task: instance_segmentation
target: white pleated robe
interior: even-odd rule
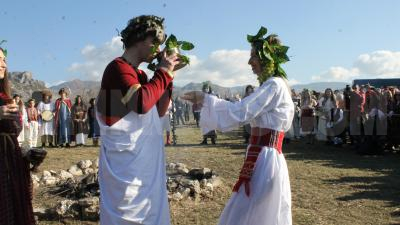
[[[264,147],[259,154],[250,183],[250,197],[245,194],[244,185],[241,186],[238,192],[234,192],[224,209],[219,220],[220,225],[292,225],[291,210],[291,197],[290,184],[287,166],[284,156],[275,149],[271,147]],[[222,131],[228,131],[250,122],[252,127],[267,128],[278,131],[288,131],[292,123],[294,112],[294,107],[290,92],[286,82],[281,78],[270,78],[265,82],[250,95],[239,102],[229,102],[210,95],[205,95],[204,104],[201,113],[200,125],[204,133],[214,129]],[[239,174],[235,178],[239,178]]]
[[[102,120],[99,111],[97,114],[102,140],[99,163],[100,205],[100,223],[103,225],[134,225],[138,224],[157,225],[170,225],[170,220],[166,184],[166,175],[164,149],[164,145],[162,137],[161,122],[155,105],[148,113],[140,115],[132,111],[120,120],[111,126],[106,125]]]

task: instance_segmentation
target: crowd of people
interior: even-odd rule
[[[354,84],[351,88],[348,84],[343,90],[333,90],[328,88],[322,93],[305,89],[301,93],[297,93],[292,89],[292,98],[295,105],[295,114],[292,126],[288,136],[294,139],[298,139],[303,136],[309,144],[313,144],[315,140],[324,141],[328,144],[339,146],[346,144],[353,145],[358,152],[364,154],[372,154],[381,153],[385,149],[394,149],[398,144],[396,139],[397,127],[390,124],[398,123],[400,112],[400,90],[396,87],[383,87],[377,88],[370,85],[366,85],[360,86]]]
[[[18,106],[19,118],[21,127],[21,131],[18,137],[19,145],[31,148],[38,147],[53,147],[71,147],[71,143],[75,141],[75,146],[82,146],[86,145],[87,138],[92,138],[94,146],[98,146],[100,132],[95,113],[95,98],[90,99],[90,107],[88,108],[80,95],[76,95],[74,105],[71,101],[65,88],[60,88],[59,93],[60,97],[53,103],[51,90],[42,90],[42,98],[40,102],[36,103],[35,99],[31,98],[25,103],[19,94],[13,95],[13,102]]]

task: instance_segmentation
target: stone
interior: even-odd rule
[[[198,194],[202,191],[201,190],[200,184],[198,180],[194,180],[190,182],[189,187],[190,188],[192,193],[197,194]]]
[[[183,199],[183,197],[181,193],[177,192],[175,193],[173,193],[171,197],[173,199],[171,200],[178,201],[179,201]]]
[[[53,216],[51,212],[51,210],[44,208],[33,208],[33,213],[36,218],[37,216],[37,219],[42,219],[40,220],[50,218]]]
[[[63,200],[57,203],[56,210],[57,215],[63,218],[68,218],[66,217],[73,218],[79,215],[79,210],[78,212],[79,207],[78,202],[73,200]]]
[[[91,167],[94,169],[98,169],[99,165],[99,158],[95,158],[97,159],[93,160],[93,163]]]
[[[171,181],[167,183],[167,187],[168,191],[174,191],[178,186],[178,185],[175,181],[171,180]]]
[[[179,174],[186,175],[190,172],[189,171],[186,167],[177,167],[177,169],[176,169]]]
[[[79,161],[77,165],[78,165],[79,168],[83,170],[87,168],[91,167],[92,163],[93,164],[91,160],[82,160],[80,161]]]
[[[48,177],[52,176],[50,172],[46,170],[44,170],[43,173],[43,177]]]
[[[61,180],[63,181],[69,179],[73,179],[74,177],[72,174],[64,170],[61,170],[59,174],[60,181]]]
[[[169,163],[167,167],[168,169],[173,170],[175,169],[177,165],[174,163]]]
[[[175,168],[178,173],[180,174],[187,175],[189,172],[189,170],[185,164],[181,163],[177,163]]]
[[[54,185],[59,181],[56,177],[50,176],[43,176],[42,179],[42,183],[46,185]]]
[[[99,219],[99,205],[92,205],[94,206],[86,207],[82,208],[82,218],[83,220],[87,220],[98,221]]]
[[[35,174],[31,174],[31,178],[33,182],[34,181],[40,182],[40,178],[36,175]]]
[[[188,187],[191,185],[192,180],[185,178],[180,178],[182,179],[177,179],[177,181],[181,186]]]
[[[182,192],[182,196],[185,198],[189,197],[191,192],[191,189],[189,188],[184,188],[186,189]]]
[[[202,189],[201,195],[208,198],[212,198],[213,196],[213,187],[211,183],[207,183],[203,190]]]
[[[40,183],[38,181],[34,180],[32,180],[32,185],[34,189],[38,188],[40,185]]]
[[[212,170],[208,168],[196,168],[189,171],[189,175],[194,179],[200,180],[204,179],[208,179],[212,177]]]
[[[92,168],[85,168],[87,169],[83,169],[83,174],[88,175],[86,174],[91,174],[95,173],[95,170]]]
[[[48,171],[50,172],[51,176],[56,176],[57,174],[57,172],[53,170]]]
[[[75,176],[81,176],[83,175],[83,171],[79,168],[78,167],[77,165],[75,165],[71,166],[68,170],[68,172]]]
[[[176,167],[182,167],[187,168],[187,166],[185,164],[181,163],[176,163]]]
[[[94,196],[96,197],[91,197],[80,199],[79,198],[78,204],[83,207],[98,206],[99,206],[99,197],[98,197]]]
[[[200,182],[200,186],[201,188],[205,188],[205,187],[207,183],[207,179],[202,179]]]

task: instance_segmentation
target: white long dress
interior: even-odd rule
[[[292,224],[291,211],[291,197],[290,184],[287,166],[284,156],[278,152],[275,148],[264,146],[258,156],[252,177],[250,183],[250,197],[245,194],[244,185],[241,186],[238,192],[233,192],[232,196],[225,207],[220,218],[219,225],[288,225]],[[294,113],[294,105],[286,82],[280,78],[270,78],[253,93],[239,102],[232,103],[215,97],[215,96],[206,95],[201,113],[200,122],[203,133],[216,129],[223,131],[228,131],[250,121],[252,127],[268,128],[273,130],[286,132],[291,126]]]
[[[317,140],[321,141],[325,141],[329,140],[327,138],[328,133],[327,128],[328,117],[331,110],[331,109],[335,108],[335,104],[331,99],[327,99],[326,102],[324,97],[323,97],[319,99],[318,104],[322,109],[322,113],[319,117],[318,122],[318,127],[316,136]],[[324,102],[325,100],[325,104]]]
[[[49,121],[45,121],[41,120],[39,135],[41,136],[46,135],[52,135],[54,134],[53,127],[53,120]],[[53,112],[55,108],[54,103],[50,102],[51,103],[44,103],[42,100],[38,105],[37,107],[39,115],[45,111],[49,111]]]
[[[101,118],[101,114],[97,111],[97,118],[99,123],[102,140],[99,163],[99,180],[101,197],[100,210],[100,223],[103,225],[134,225],[138,224],[157,225],[170,225],[168,198],[167,200],[166,177],[164,147],[161,124],[156,105],[148,113],[140,115],[132,111],[117,122],[111,126],[106,125]]]

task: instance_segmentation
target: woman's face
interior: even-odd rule
[[[325,94],[327,97],[331,97],[332,95],[332,91],[330,89],[326,89],[328,90],[325,90]]]
[[[249,59],[248,63],[252,68],[253,73],[257,75],[261,75],[262,73],[262,68],[260,60],[256,54],[256,52],[255,48],[252,48],[251,51],[250,59]]]
[[[5,60],[5,56],[2,50],[0,50],[0,79],[3,79],[5,75],[5,72],[7,68],[7,65]]]

